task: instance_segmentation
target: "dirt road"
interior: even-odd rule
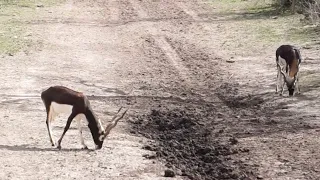
[[[18,53],[13,56],[2,56],[0,63],[1,80],[0,129],[0,179],[165,179],[163,175],[165,166],[172,168],[180,175],[176,179],[188,178],[203,179],[207,178],[280,179],[319,179],[320,164],[319,137],[318,88],[316,80],[319,75],[319,67],[312,65],[320,59],[316,55],[320,49],[307,50],[302,53],[306,58],[302,67],[302,95],[290,99],[274,95],[275,68],[274,63],[274,50],[279,44],[267,47],[257,45],[246,51],[241,46],[234,48],[232,44],[225,46],[226,42],[242,39],[241,31],[237,32],[231,30],[237,26],[236,18],[218,15],[216,7],[209,1],[179,1],[173,2],[169,0],[153,1],[145,0],[98,0],[82,1],[69,0],[54,7],[40,6],[35,9],[32,18],[17,18],[20,22],[26,24],[28,37],[35,43],[28,51]],[[105,125],[120,106],[131,107],[128,115],[109,135],[102,150],[96,151],[82,151],[75,122],[62,141],[62,151],[51,147],[45,124],[45,110],[40,97],[41,91],[52,85],[63,85],[85,93],[90,99],[94,110]],[[173,139],[184,134],[167,133],[162,136],[155,135],[159,130],[157,125],[152,124],[153,120],[167,120],[163,127],[172,126],[171,117],[184,117],[189,124],[190,116],[197,124],[183,126],[192,142],[203,143],[208,147],[222,148],[217,161],[213,163],[202,163],[203,159],[195,159],[197,163],[187,157],[170,161],[161,153],[168,152],[178,157],[175,150],[159,149],[159,145],[167,147],[174,147],[165,140],[167,134]],[[62,116],[55,122],[53,131],[56,138],[62,133],[67,117]],[[147,144],[155,144],[158,159],[143,158],[156,153],[142,148]],[[92,150],[94,146],[88,128],[84,130],[85,141]],[[208,172],[185,164],[189,163],[207,167]],[[184,143],[184,150],[192,152],[193,144]],[[209,140],[199,139],[193,140],[199,135],[208,136]],[[185,175],[181,170],[180,162],[187,168]],[[267,59],[261,63],[256,62],[262,59]],[[230,59],[235,63],[228,63]]]

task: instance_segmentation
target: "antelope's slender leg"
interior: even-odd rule
[[[47,114],[47,116],[46,123],[48,132],[51,145],[54,146],[54,142],[52,138],[51,127],[51,126],[49,118],[49,114]]]
[[[298,94],[300,94],[300,88],[299,83],[300,69],[300,62],[298,66],[297,77],[297,86]]]
[[[297,78],[296,86],[297,90],[297,93],[300,94],[300,89],[299,82],[299,78]]]
[[[300,94],[300,90],[299,81],[299,70],[297,73],[297,78],[296,83],[297,93]]]
[[[85,143],[82,135],[82,132],[81,119],[79,116],[79,114],[76,118],[78,128],[80,140],[83,147],[83,149],[88,149],[88,148]]]
[[[285,80],[282,85],[282,89],[281,94],[282,96],[284,92],[284,87],[286,83]]]
[[[72,112],[68,119],[65,127],[63,133],[58,141],[58,143],[57,148],[60,149],[61,149],[61,142],[65,134],[70,127],[72,121],[75,117],[77,114],[76,114],[73,112]]]
[[[55,117],[55,115],[53,111],[53,107],[52,109],[51,105],[47,114],[47,121],[46,119],[47,128],[50,140],[52,146],[55,146],[55,142],[52,134],[52,126],[51,126],[53,121]]]
[[[276,87],[276,93],[278,93],[279,88],[279,84],[281,80],[280,77],[281,79],[280,68],[281,68],[278,62],[277,63],[277,74]]]

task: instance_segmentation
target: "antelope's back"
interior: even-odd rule
[[[87,98],[83,93],[75,91],[66,87],[62,86],[54,86],[50,87],[41,93],[41,97],[43,101],[48,101],[53,102],[51,101],[61,104],[75,105],[75,102],[79,104],[87,104]]]
[[[280,46],[276,51],[276,55],[278,59],[279,55],[280,57],[286,60],[287,64],[291,64],[294,59],[297,59],[295,50],[293,49],[296,49],[292,46],[290,45],[284,45]]]

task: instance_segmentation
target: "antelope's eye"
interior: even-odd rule
[[[103,141],[104,135],[100,135],[99,138],[100,141]]]

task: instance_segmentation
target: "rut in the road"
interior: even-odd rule
[[[248,176],[248,172],[246,172],[246,167],[240,163],[236,164],[232,163],[230,156],[236,154],[241,153],[242,150],[235,148],[232,143],[228,142],[222,142],[220,138],[215,138],[213,125],[216,109],[212,107],[208,106],[200,109],[187,108],[182,110],[181,109],[165,110],[154,110],[148,115],[138,117],[132,124],[134,130],[146,137],[156,140],[157,144],[153,145],[147,146],[145,148],[156,152],[156,157],[166,159],[166,167],[181,169],[181,176],[186,176],[191,179],[246,179]]]

